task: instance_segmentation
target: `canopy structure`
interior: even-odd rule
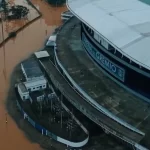
[[[89,26],[92,29],[99,34],[109,43],[113,46],[125,56],[127,57],[141,66],[146,67],[144,68],[150,69],[150,13],[150,5],[148,4],[143,0],[68,0],[67,5],[70,11],[83,22]]]

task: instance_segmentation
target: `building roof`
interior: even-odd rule
[[[43,74],[38,64],[35,59],[29,59],[27,60],[23,62],[22,61],[22,65],[24,69],[27,76],[27,78],[32,78],[39,77],[43,76]]]
[[[33,87],[38,86],[44,84],[48,83],[47,82],[45,78],[41,79],[35,80],[33,80],[25,82],[24,83],[27,88],[29,87]]]
[[[81,0],[68,0],[67,5],[71,12],[90,27],[96,32],[100,34],[104,39],[110,43],[116,48],[124,55],[128,57],[140,65],[145,67],[146,68],[150,69],[150,53],[149,49],[150,45],[150,5],[146,3],[146,0]]]
[[[55,42],[56,41],[56,37],[58,36],[55,35],[51,35],[48,40],[50,41],[54,41]]]
[[[46,44],[46,46],[55,46],[55,43],[57,35],[55,34],[56,35],[51,35],[48,40]]]
[[[49,55],[47,51],[38,51],[40,52],[36,52],[34,53],[37,59],[38,58],[49,57]]]
[[[19,83],[18,86],[22,92],[23,93],[28,93],[28,91],[25,85],[23,84],[25,83]]]

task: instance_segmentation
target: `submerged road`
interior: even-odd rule
[[[8,89],[9,87],[10,77],[13,70],[16,65],[21,61],[26,58],[32,53],[42,47],[43,44],[48,35],[53,31],[55,27],[61,24],[60,16],[61,12],[65,11],[66,7],[57,8],[53,8],[49,6],[46,2],[39,0],[31,0],[35,6],[37,6],[44,16],[31,24],[19,33],[17,34],[16,38],[12,39],[9,40],[5,45],[5,64],[6,74],[4,74],[4,60],[3,47],[0,48],[0,102],[0,149],[3,150],[39,150],[41,149],[39,145],[35,143],[30,143],[32,142],[28,141],[23,132],[24,131],[21,131],[13,120],[8,114],[5,105],[5,101],[7,94]],[[6,117],[7,117],[8,124],[5,123]],[[4,30],[6,30],[6,27],[4,27]]]

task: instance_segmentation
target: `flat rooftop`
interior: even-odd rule
[[[38,64],[35,59],[31,58],[27,60],[26,60],[21,63],[23,67],[28,78],[32,78],[39,77],[43,76],[43,74]]]
[[[24,83],[24,84],[27,88],[39,86],[43,86],[42,85],[47,83],[47,80],[45,78],[41,79],[43,78],[39,79],[33,80],[25,82]]]
[[[85,51],[82,45],[80,38],[80,23],[78,19],[74,18],[72,18],[62,29],[59,33],[57,37],[57,52],[58,58],[75,82],[92,98],[100,105],[109,110],[112,114],[132,125],[145,133],[146,133],[146,138],[150,133],[150,127],[149,129],[150,123],[150,107],[149,109],[150,104],[149,104],[142,100],[129,93],[125,90],[121,88],[115,83],[104,75],[88,56]],[[147,138],[147,142],[148,144],[148,140]]]
[[[22,93],[27,93],[28,91],[24,83],[22,83],[22,82],[18,84],[19,88],[21,89]]]
[[[150,53],[149,49],[150,45],[150,9],[150,2],[147,0],[81,0],[68,0],[67,3],[69,9],[72,13],[86,24],[92,29],[100,35],[109,43],[113,46],[125,56],[129,58],[133,61],[142,66],[148,69],[150,69]]]
[[[49,53],[48,55],[47,51],[38,51],[40,52],[36,52],[34,53],[37,58],[49,57]]]

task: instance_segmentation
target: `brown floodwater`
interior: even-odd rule
[[[7,6],[21,5],[25,7],[29,10],[29,14],[28,12],[27,17],[23,18],[18,20],[19,19],[13,20],[7,20],[2,22],[2,23],[0,21],[0,29],[2,29],[2,25],[3,25],[4,29],[2,30],[0,30],[0,35],[2,35],[2,31],[3,31],[4,35],[4,39],[6,39],[8,37],[9,33],[17,30],[21,27],[28,23],[29,22],[33,20],[39,16],[39,14],[30,4],[29,6],[26,0],[7,0],[9,1],[9,5]],[[3,38],[0,38],[0,42],[2,42]],[[3,12],[0,17],[4,18],[2,17],[4,14]]]
[[[9,84],[10,76],[12,72],[14,67],[22,60],[26,58],[32,53],[40,48],[43,44],[48,35],[51,34],[55,27],[60,25],[61,24],[60,13],[66,10],[66,7],[54,8],[49,6],[46,2],[39,0],[32,0],[33,4],[41,11],[43,15],[41,19],[39,19],[33,23],[17,34],[16,38],[12,39],[9,40],[5,45],[5,59],[4,58],[3,47],[0,48],[0,150],[40,150],[40,146],[38,144],[34,144],[29,141],[28,140],[25,136],[22,130],[19,129],[16,124],[11,117],[7,115],[7,121],[8,119],[7,127],[5,122],[6,116],[7,111],[5,107],[5,100],[9,86]],[[16,21],[16,25],[17,27],[17,23]]]

